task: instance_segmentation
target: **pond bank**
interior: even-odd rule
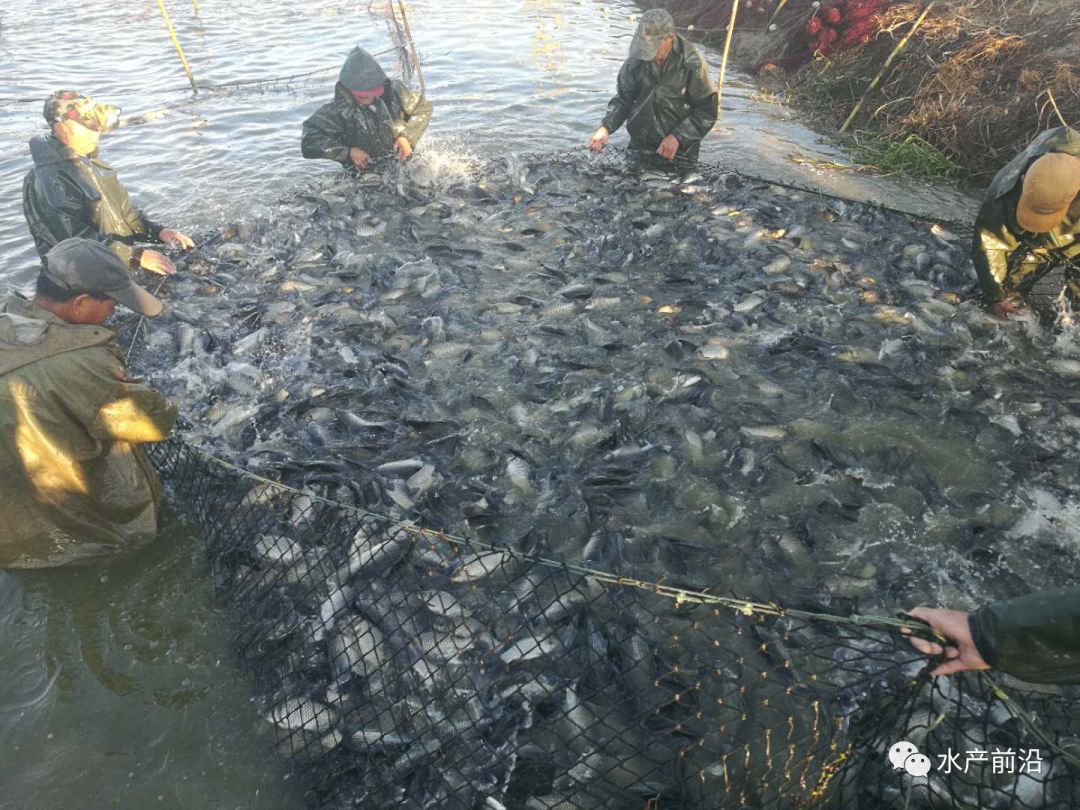
[[[1071,0],[1051,0],[1037,4],[1012,0],[958,0],[936,3],[863,106],[849,130],[867,148],[862,157],[889,170],[961,176],[983,184],[1039,132],[1062,122],[1080,122],[1080,8]],[[733,51],[741,65],[758,70],[763,83],[797,107],[813,112],[820,130],[837,132],[899,42],[909,33],[927,4],[900,2],[882,4],[866,0],[827,0],[816,7],[808,0],[789,0],[775,20],[775,30],[765,31],[778,0],[741,1]],[[723,35],[732,3],[698,0],[665,0],[646,4],[667,6],[681,26],[691,26],[709,40]],[[887,165],[894,157],[912,158],[912,165]]]

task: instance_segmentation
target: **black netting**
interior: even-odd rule
[[[847,408],[874,407],[884,384],[906,393],[909,416],[925,395],[884,365],[917,345],[921,364],[962,358],[972,377],[971,337],[992,334],[973,310],[966,326],[952,313],[970,285],[962,238],[867,206],[801,193],[711,167],[687,167],[679,179],[626,167],[620,154],[584,158],[577,154],[501,159],[420,184],[388,163],[381,174],[300,196],[270,225],[238,227],[243,240],[216,246],[173,281],[177,320],[131,332],[136,366],[185,405],[186,426],[149,452],[177,505],[199,522],[267,730],[309,785],[311,807],[506,808],[1073,807],[1079,795],[1071,762],[1074,689],[1032,687],[969,675],[934,681],[893,620],[852,616],[853,601],[824,593],[809,553],[785,534],[739,534],[740,495],[783,480],[801,497],[830,480],[837,488],[815,500],[763,502],[762,525],[797,527],[825,558],[833,542],[848,557],[860,531],[898,536],[896,515],[914,499],[960,512],[979,495],[909,474],[899,500],[875,470],[913,466],[895,446],[842,445],[824,428],[765,452],[759,443],[788,435],[746,391],[773,390],[766,379],[704,365],[727,359],[731,332],[766,335],[753,349],[752,362],[794,387],[807,366],[806,398],[835,375]],[[705,551],[762,570],[786,553],[790,588],[759,603],[708,594]],[[832,323],[785,328],[792,311],[839,306],[873,314],[874,352],[857,343],[873,333],[850,318],[844,346]],[[471,280],[481,262],[504,262],[506,290],[480,314],[505,321],[466,322]],[[905,740],[940,766],[921,778],[893,768],[888,750]],[[646,368],[628,333],[640,327],[674,364],[670,377]],[[862,564],[827,587],[857,594],[886,580]],[[693,519],[644,532],[655,511],[693,509]],[[514,409],[551,400],[566,402],[543,425]],[[618,217],[605,184],[618,181],[624,207],[642,212]],[[675,485],[672,469],[727,471]],[[600,318],[624,301],[624,334]],[[709,429],[731,452],[704,454]],[[587,524],[585,551],[566,539],[575,527]],[[922,313],[915,336],[901,302]],[[660,561],[636,549],[676,549]],[[484,455],[485,441],[514,452]],[[705,549],[702,540],[720,535],[726,544]]]
[[[882,620],[808,614],[659,588],[397,523],[237,473],[173,438],[150,451],[172,494],[202,524],[223,597],[235,618],[237,655],[253,676],[263,715],[287,755],[309,781],[312,807],[566,808],[715,807],[962,807],[1071,808],[1080,798],[1075,769],[1053,746],[1068,746],[1079,731],[1073,714],[1077,690],[1007,683],[1005,703],[985,675],[929,680],[926,663]],[[910,742],[939,766],[927,780],[892,768],[887,751],[899,740]]]

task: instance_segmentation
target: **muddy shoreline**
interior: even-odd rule
[[[1070,0],[1053,0],[1033,7],[1029,1],[954,0],[936,3],[864,104],[848,131],[858,143],[917,144],[928,165],[925,173],[964,178],[981,185],[1041,131],[1065,121],[1075,125],[1080,116],[1080,7]],[[808,114],[823,134],[836,134],[899,42],[909,33],[927,4],[903,2],[875,4],[867,0],[790,0],[775,14],[779,0],[740,0],[732,51],[735,66],[758,73],[763,86]],[[723,40],[731,13],[731,0],[663,0],[642,5],[666,7],[695,40]]]

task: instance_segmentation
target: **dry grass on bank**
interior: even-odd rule
[[[855,127],[885,140],[903,141],[913,134],[943,153],[973,178],[986,181],[1038,132],[1060,123],[1049,97],[1051,92],[1065,121],[1080,126],[1080,4],[1075,0],[967,0],[963,2],[940,2],[894,63],[892,69],[864,107]],[[830,110],[839,126],[899,41],[908,31],[923,7],[914,3],[899,3],[888,9],[880,35],[866,46],[813,62],[786,80],[792,95],[819,111]]]

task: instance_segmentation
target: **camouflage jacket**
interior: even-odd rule
[[[71,237],[81,237],[103,242],[132,269],[137,265],[134,242],[159,242],[158,235],[163,226],[153,221],[134,206],[127,192],[118,179],[115,170],[96,155],[86,157],[78,155],[50,134],[32,138],[30,145],[34,166],[26,176],[23,186],[23,211],[38,252],[42,258],[58,242]]]
[[[654,152],[665,137],[672,133],[679,141],[678,157],[693,159],[697,157],[701,141],[712,129],[718,117],[718,95],[710,81],[704,61],[694,45],[677,35],[672,51],[662,69],[651,60],[627,59],[620,70],[617,81],[617,93],[611,100],[602,125],[613,133],[626,123],[633,149]]]
[[[969,622],[973,638],[982,658],[991,666],[1026,681],[1040,683],[1080,683],[1080,587],[1037,592],[1031,595],[986,606],[971,614]]]
[[[146,542],[155,536],[161,485],[139,445],[163,439],[172,428],[177,411],[157,392],[130,378],[112,331],[102,326],[72,325],[16,296],[0,301],[0,482],[0,567],[45,567],[75,562]]]
[[[355,103],[347,91],[340,84],[336,89],[334,100],[322,106],[304,122],[301,146],[304,158],[329,159],[347,166],[352,165],[348,155],[350,148],[360,148],[373,157],[383,157],[391,154],[395,140],[403,134],[414,147],[426,131],[431,117],[432,106],[423,95],[412,90],[398,80],[389,80],[382,97],[368,108]]]
[[[1038,279],[1037,270],[1048,263],[1055,264],[1080,258],[1080,195],[1074,202],[1061,226],[1047,234],[1032,234],[1022,230],[1016,221],[1016,211],[1022,190],[1022,179],[1029,166],[1039,157],[1052,152],[1060,152],[1080,157],[1080,133],[1065,127],[1059,127],[1042,134],[1022,153],[997,173],[977,216],[971,255],[982,290],[988,303],[994,303],[1014,293],[1026,292],[1025,281]]]

